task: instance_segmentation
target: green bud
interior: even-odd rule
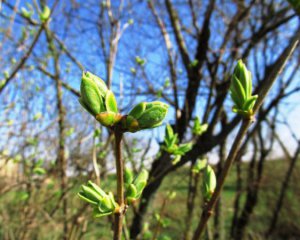
[[[133,184],[129,184],[126,190],[126,198],[128,203],[134,202],[138,197],[138,193],[135,185]]]
[[[100,194],[98,193],[93,189],[87,186],[83,185],[82,184],[81,189],[82,189],[78,194],[79,197],[85,201],[94,205],[97,205],[98,203],[102,198]]]
[[[207,159],[205,158],[203,159],[197,159],[197,160],[194,165],[192,169],[193,174],[194,173],[198,173],[202,170],[207,166]]]
[[[173,128],[172,128],[170,124],[167,124],[165,134],[166,134],[166,138],[169,139],[173,138],[174,134]]]
[[[100,136],[101,132],[101,129],[97,128],[96,130],[95,128],[94,135],[95,138]]]
[[[137,64],[141,66],[145,65],[146,61],[146,60],[141,58],[138,56],[136,56],[135,59]]]
[[[106,111],[112,111],[110,112],[118,113],[118,109],[116,100],[114,95],[112,91],[108,90],[105,98]]]
[[[133,173],[131,169],[125,168],[124,175],[124,181],[126,185],[131,184],[133,180]]]
[[[172,165],[176,165],[179,161],[180,162],[182,156],[180,155],[175,155],[173,159],[172,160]]]
[[[234,103],[233,111],[245,117],[251,117],[253,113],[252,109],[255,104],[256,100],[258,96],[256,95],[252,96],[252,79],[250,71],[248,71],[245,65],[242,61],[243,60],[239,60],[234,70],[232,77],[230,88],[230,94],[232,99]]]
[[[174,134],[174,132],[171,126],[172,125],[167,124],[165,132],[165,136],[164,141],[165,145],[161,147],[163,148],[162,149],[171,154],[173,154],[178,148],[178,144],[177,146],[178,140],[177,134]]]
[[[9,72],[8,71],[4,71],[4,73],[3,74],[5,79],[9,78]]]
[[[168,109],[168,107],[167,105],[162,103],[157,104],[153,104],[151,103],[146,105],[146,109],[143,113],[140,118],[137,119],[139,123],[140,128],[144,129],[147,128],[152,128],[153,126],[157,126],[157,124],[161,124],[161,123],[165,117]]]
[[[135,186],[137,191],[136,198],[139,198],[141,196],[142,192],[145,187],[146,186],[149,174],[147,170],[143,169],[136,178],[133,183]]]
[[[21,10],[22,15],[26,18],[30,19],[33,14],[33,13],[32,9],[31,11],[28,11],[26,8],[22,7]]]
[[[198,66],[199,62],[196,58],[195,60],[194,60],[189,64],[189,68],[194,68]]]
[[[134,76],[136,73],[136,69],[132,67],[131,69],[130,67],[130,71]]]
[[[208,124],[201,124],[199,117],[196,117],[194,121],[194,125],[192,129],[193,134],[197,135],[198,136],[202,135],[207,129],[208,128]]]
[[[88,185],[87,183],[88,187],[89,187],[95,191],[102,197],[106,195],[106,193],[96,184],[91,181],[88,181]]]
[[[116,99],[112,91],[108,90],[106,84],[102,79],[95,75],[89,72],[84,72],[82,76],[81,87],[81,97],[79,100],[80,104],[103,125],[107,127],[111,127],[117,124],[122,118],[121,114],[118,113],[118,109]]]
[[[102,96],[104,99],[107,93],[108,89],[104,81],[99,77],[87,71],[85,72],[84,73],[83,71],[82,80],[85,79],[89,79],[93,81],[97,86],[101,96]]]
[[[171,191],[169,192],[168,193],[168,198],[171,200],[175,198],[177,194],[175,191]]]
[[[100,90],[98,86],[93,78],[88,77],[88,73],[83,73],[80,89],[81,89],[81,97],[79,101],[84,108],[94,116],[100,113],[105,111],[105,106],[103,102],[104,100]]]
[[[193,143],[187,143],[183,144],[179,145],[179,146],[176,150],[175,152],[174,150],[174,154],[177,155],[183,156],[183,155],[191,150],[193,145],[191,144]]]
[[[33,170],[33,173],[38,175],[42,175],[46,174],[46,170],[43,168],[39,167],[35,167]]]
[[[94,209],[94,217],[96,217],[96,218],[108,215],[113,214],[118,206],[119,205],[115,202],[113,194],[110,191],[109,194],[105,194],[105,195],[101,201],[98,204],[97,208]]]
[[[99,202],[98,207],[99,211],[102,212],[111,212],[113,208],[113,205],[109,196],[108,195],[106,196]]]
[[[81,190],[78,194],[79,197],[85,201],[93,205],[94,207],[94,215],[95,217],[99,217],[107,215],[114,213],[115,209],[119,206],[118,205],[115,201],[113,196],[111,192],[107,195],[100,187],[93,183],[93,182],[89,181],[87,185],[88,186],[83,185],[81,186]]]
[[[134,22],[134,20],[132,19],[130,19],[126,22],[130,25],[132,25]]]
[[[160,126],[166,115],[168,110],[168,105],[161,102],[152,102],[148,103],[146,102],[142,102],[135,106],[126,117],[123,121],[122,123],[124,131],[125,130],[131,132],[135,132],[143,129],[152,128],[159,126]]]
[[[203,195],[205,199],[205,200],[209,200],[214,192],[214,191],[216,187],[216,177],[214,172],[212,168],[211,168],[208,164],[204,170],[203,177]]]
[[[137,104],[129,113],[128,115],[134,117],[132,118],[138,119],[142,115],[146,108],[146,103],[144,102],[140,102],[142,103]]]
[[[245,97],[248,97],[249,93],[248,84],[251,83],[251,75],[248,74],[248,71],[245,65],[242,61],[243,60],[239,60],[234,70],[233,76],[237,78],[243,89],[248,91],[245,91]],[[250,94],[251,96],[251,91]]]
[[[44,22],[45,22],[49,19],[51,12],[50,8],[47,6],[45,6],[39,16],[41,21]]]

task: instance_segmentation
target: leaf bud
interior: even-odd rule
[[[130,112],[126,117],[125,121],[123,121],[123,128],[130,132],[135,132],[144,129],[153,128],[161,125],[167,113],[168,109],[168,105],[164,103],[160,102],[156,101],[158,102],[143,102],[136,105]]]
[[[234,72],[232,76],[230,88],[230,94],[233,101],[235,105],[233,107],[233,111],[245,117],[251,117],[253,114],[252,108],[254,107],[256,100],[258,96],[256,95],[252,95],[252,81],[251,72],[247,69],[246,65],[241,61],[243,60],[239,60],[234,70]]]
[[[103,80],[97,76],[89,72],[83,72],[80,90],[81,90],[81,96],[79,100],[80,104],[103,125],[107,127],[111,127],[118,123],[122,118],[121,114],[118,113],[118,109],[116,100],[114,95],[112,91],[108,90],[107,86]]]
[[[203,175],[203,195],[205,200],[209,200],[212,196],[216,187],[216,177],[214,172],[212,168],[211,168],[208,164],[204,170]]]

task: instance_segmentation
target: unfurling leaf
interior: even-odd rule
[[[103,125],[107,127],[112,127],[121,121],[122,117],[118,112],[118,108],[116,100],[114,95],[112,91],[108,90],[107,86],[103,80],[97,76],[89,72],[84,72],[82,76],[81,87],[80,86],[81,92],[81,96],[79,99],[80,104]]]
[[[212,168],[211,168],[208,164],[204,170],[203,177],[203,189],[202,187],[203,192],[203,196],[206,201],[211,199],[212,194],[213,194],[216,187],[216,177],[214,172]]]
[[[45,22],[49,19],[51,12],[50,8],[47,6],[45,6],[39,16],[41,21],[44,22]]]
[[[132,173],[130,170],[126,170],[125,173],[125,179],[126,195],[126,199],[128,203],[131,203],[139,199],[147,183],[148,178],[149,174],[147,170],[143,169],[133,181],[132,180]]]
[[[122,122],[123,127],[124,131],[134,132],[145,129],[157,127],[157,126],[161,125],[167,113],[168,109],[168,105],[164,103],[160,102],[143,102],[136,105],[124,119]]]
[[[256,95],[252,96],[252,79],[250,71],[248,71],[245,65],[242,61],[243,60],[239,60],[234,70],[234,72],[232,76],[230,88],[230,95],[234,103],[233,110],[235,112],[243,116],[248,118],[252,116],[253,115],[253,111],[252,110],[255,104],[256,100],[258,96]]]
[[[115,201],[112,193],[107,194],[97,185],[90,181],[89,181],[87,185],[83,185],[81,186],[81,190],[78,194],[79,197],[83,200],[91,204],[94,208],[94,217],[100,217],[108,215],[113,214],[118,207],[118,205]]]
[[[197,173],[198,173],[202,170],[207,166],[207,159],[205,158],[203,159],[197,159],[197,160],[194,165],[192,171],[192,172]]]

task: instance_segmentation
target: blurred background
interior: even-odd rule
[[[300,138],[299,126],[300,112],[300,73],[299,68],[300,58],[299,45],[289,57],[286,50],[300,37],[299,2],[282,0],[227,0],[162,0],[156,1],[128,0],[104,1],[84,0],[32,0],[0,0],[0,220],[0,239],[112,239],[112,218],[108,217],[97,219],[92,218],[92,210],[76,196],[81,184],[90,179],[98,183],[105,189],[115,189],[114,141],[112,133],[102,127],[79,104],[81,73],[87,70],[101,77],[116,95],[120,111],[125,114],[138,102],[159,100],[171,105],[164,125],[154,129],[142,131],[136,134],[125,134],[123,151],[126,165],[137,173],[143,168],[150,170],[150,178],[141,200],[127,211],[124,239],[191,239],[199,220],[204,202],[201,192],[202,175],[192,171],[197,159],[208,159],[218,176],[237,133],[241,118],[232,112],[233,104],[228,93],[230,78],[237,60],[242,59],[252,73],[254,93],[259,93],[278,69],[283,60],[287,60],[286,66],[282,69],[242,143],[237,159],[228,176],[220,199],[209,222],[204,239],[300,239],[300,185],[299,164]],[[192,149],[179,159],[163,150],[166,123],[171,124],[178,137],[179,143],[192,143]],[[40,16],[45,5],[51,9],[50,21],[43,23]],[[203,131],[195,131],[195,120],[208,127]]]

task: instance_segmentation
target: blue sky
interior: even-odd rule
[[[169,75],[169,71],[166,67],[166,51],[158,28],[153,25],[153,21],[145,3],[138,3],[134,8],[122,15],[121,26],[125,26],[128,20],[133,19],[134,23],[125,30],[120,42],[113,78],[113,89],[117,96],[123,103],[123,107],[129,103],[133,104],[143,100],[157,100],[156,95],[150,98],[143,96],[122,97],[122,94],[130,95],[132,91],[132,84],[144,91],[146,83],[140,78],[133,75],[130,71],[131,66],[137,68],[134,58],[139,56],[147,60],[145,70],[155,89],[160,90]],[[77,59],[84,65],[86,69],[104,78],[105,74],[105,67],[97,33],[97,27],[93,22],[97,17],[97,8],[90,8],[87,12],[83,8],[73,9],[61,1],[53,15],[50,26],[61,39],[65,41],[67,47]],[[12,111],[0,113],[0,120],[14,120],[14,127],[18,129],[23,121],[33,118],[37,113],[42,112],[44,117],[37,123],[33,121],[25,135],[29,135],[33,132],[37,132],[49,125],[55,117],[55,110],[53,104],[55,100],[54,94],[54,86],[52,80],[35,71],[21,73],[6,92],[6,96],[1,96],[0,102],[7,104],[13,101],[18,103]],[[68,123],[70,128],[74,127],[79,131],[87,133],[92,129],[85,129],[77,124],[83,119],[85,123],[91,121],[91,117],[80,109],[76,97],[64,90],[64,101],[68,109]],[[62,79],[76,89],[79,90],[81,70],[73,64],[70,65],[70,59],[64,55],[59,62],[63,75]],[[298,121],[300,114],[298,103],[300,99],[299,95],[295,95],[287,100],[293,104],[280,106],[281,115],[289,117],[287,119],[300,138],[298,130],[297,132]],[[224,25],[216,15],[216,20],[212,22],[211,28],[213,36],[210,41],[212,51],[217,50],[222,37],[218,37]],[[34,51],[34,57],[28,61],[27,65],[36,64],[36,58],[40,57],[42,61],[46,60],[47,50],[44,35],[38,43]],[[141,138],[153,137],[161,141],[164,134],[164,126],[152,131],[144,131],[134,136]],[[14,49],[8,40],[4,46],[9,57],[13,57],[18,61],[23,53],[22,49]],[[288,132],[285,128],[278,124],[280,135],[284,141],[292,150],[295,146]],[[202,116],[205,104],[205,96],[200,89],[195,116]],[[186,76],[182,64],[178,60],[178,82],[183,90],[186,86]],[[281,43],[278,47],[278,55],[287,43],[283,42],[293,33],[281,28],[282,34],[275,44]],[[192,21],[187,8],[177,7],[183,19],[183,23],[187,25]],[[27,104],[23,97],[28,97],[32,99],[28,104],[33,111],[20,119],[19,115]],[[43,95],[38,94],[32,97],[25,91],[24,86],[40,88]],[[22,34],[20,20],[18,17],[13,29],[15,39]],[[61,12],[63,8],[76,18],[76,24],[70,19],[62,18]],[[195,40],[187,36],[188,49],[192,52],[195,47]],[[226,3],[223,9],[227,9],[227,13],[233,16],[235,9]],[[166,122],[173,122],[174,110],[170,109]],[[11,63],[1,63],[2,69],[11,71]],[[295,29],[299,24],[297,19],[289,23],[290,28]],[[267,56],[269,62],[276,58],[276,54],[270,52]],[[7,21],[1,18],[0,26],[7,26]],[[0,127],[0,133],[6,135],[7,128]],[[48,60],[48,69],[52,72],[52,63]],[[229,110],[232,105],[228,98],[226,105]],[[82,4],[86,5],[93,1],[78,1]],[[19,8],[26,5],[26,1],[21,1]],[[254,66],[250,59],[249,64],[250,71]],[[9,10],[4,7],[2,11],[9,14]],[[226,49],[225,60],[229,53],[230,49]],[[163,20],[168,20],[167,16],[162,13]],[[265,59],[262,54],[257,58]],[[56,133],[47,132],[50,136]],[[244,28],[245,36],[248,28]],[[120,86],[123,86],[123,91],[120,91]],[[171,90],[165,89],[166,94]],[[49,5],[52,5],[53,1],[49,1]],[[203,18],[199,17],[199,24]],[[299,85],[299,80],[294,83]],[[47,95],[47,100],[42,96]],[[33,17],[37,20],[37,14]],[[174,36],[170,37],[174,42]],[[28,38],[28,44],[32,38]],[[299,79],[299,71],[296,78]],[[202,11],[198,14],[202,16]],[[0,34],[1,39],[4,34]],[[71,72],[66,72],[67,68]],[[180,101],[182,106],[182,97]],[[19,140],[15,138],[14,142]]]

